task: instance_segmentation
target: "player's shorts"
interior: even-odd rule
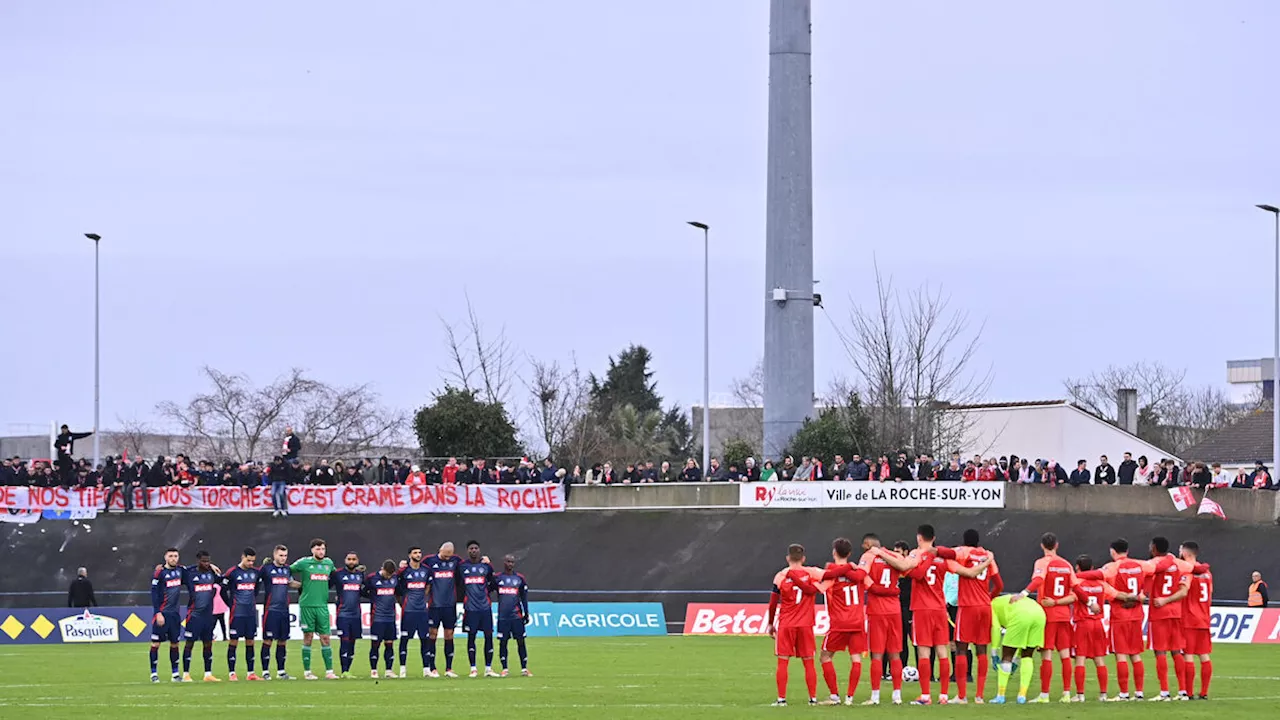
[[[1001,645],[1006,648],[1021,649],[1039,649],[1045,647],[1045,636],[1046,622],[1042,615],[1013,622],[1005,629]]]
[[[524,620],[520,618],[500,618],[497,623],[496,637],[500,640],[505,638],[524,639],[526,628]]]
[[[1142,623],[1139,619],[1132,621],[1116,621],[1111,623],[1109,635],[1110,645],[1112,652],[1118,655],[1141,655],[1145,650],[1142,631]]]
[[[929,647],[946,646],[950,643],[949,630],[949,618],[945,610],[917,610],[913,612],[912,627],[912,643],[918,647]]]
[[[233,617],[230,624],[229,635],[231,639],[241,639],[252,640],[256,638],[258,627],[256,612],[255,615],[247,617]]]
[[[1179,617],[1175,619],[1158,619],[1149,621],[1150,647],[1153,651],[1160,652],[1183,651],[1182,621]]]
[[[1074,637],[1074,655],[1079,658],[1101,658],[1109,654],[1110,643],[1108,641],[1107,634],[1100,620],[1092,620],[1078,623],[1075,628]]]
[[[447,630],[452,630],[456,628],[457,624],[457,609],[455,605],[448,605],[450,606],[438,607],[433,606],[428,609],[428,619],[430,628],[435,628],[441,626]]]
[[[349,617],[337,617],[337,636],[342,639],[349,640],[362,639],[362,625],[361,618],[357,616],[353,618]]]
[[[153,620],[151,636],[151,642],[162,642],[177,643],[181,640],[183,633],[180,616],[174,612],[174,614],[164,613],[162,616],[164,620],[164,626],[155,625]]]
[[[992,609],[990,604],[975,606],[962,606],[958,608],[955,626],[955,640],[959,643],[969,643],[986,646],[991,642],[992,618]]]
[[[1210,629],[1204,628],[1183,628],[1183,635],[1184,653],[1189,656],[1194,655],[1207,655],[1211,653],[1212,649],[1212,634]]]
[[[370,632],[370,638],[376,641],[391,641],[395,639],[397,635],[396,624],[394,621],[376,621],[371,623]]]
[[[330,620],[328,607],[310,607],[304,606],[299,608],[299,626],[301,631],[305,633],[314,633],[326,636],[331,634]]]
[[[1040,648],[1045,649],[1063,651],[1070,651],[1074,645],[1074,630],[1071,621],[1053,621],[1046,622],[1043,642]]]
[[[286,611],[268,611],[263,612],[263,639],[283,641],[288,640],[290,636],[290,614]]]
[[[811,627],[786,627],[777,629],[775,636],[775,655],[783,657],[812,658],[815,654],[815,639]]]
[[[477,611],[467,610],[464,615],[464,628],[468,633],[475,632],[479,633],[492,634],[494,628],[492,614],[490,611]]]
[[[848,650],[851,654],[860,655],[868,651],[868,642],[867,633],[862,631],[829,631],[823,640],[822,651],[833,653]]]
[[[214,629],[216,624],[213,614],[204,615],[192,613],[187,618],[184,633],[184,638],[189,641],[212,642]]]
[[[424,640],[428,637],[429,625],[428,612],[407,612],[402,614],[401,623],[400,637],[405,638],[411,638],[416,635]]]
[[[868,615],[868,641],[870,653],[900,653],[903,648],[903,621],[901,615]]]

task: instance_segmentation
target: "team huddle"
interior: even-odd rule
[[[844,702],[852,706],[861,674],[862,654],[869,652],[871,696],[863,705],[878,705],[886,659],[893,685],[892,702],[901,705],[904,674],[917,674],[903,668],[904,628],[899,578],[910,580],[911,643],[916,646],[920,695],[912,704],[932,705],[931,681],[936,658],[940,704],[968,704],[969,648],[977,665],[972,702],[982,703],[991,663],[998,667],[997,693],[989,702],[1003,705],[1012,673],[1019,672],[1018,704],[1026,703],[1032,675],[1029,658],[1040,652],[1040,694],[1029,702],[1049,703],[1055,653],[1061,662],[1062,703],[1083,702],[1088,661],[1094,663],[1102,701],[1145,700],[1143,654],[1148,647],[1154,652],[1160,692],[1152,701],[1172,701],[1168,673],[1170,655],[1178,688],[1177,700],[1207,699],[1212,675],[1210,619],[1213,581],[1209,566],[1198,561],[1199,545],[1186,541],[1175,558],[1165,537],[1152,538],[1148,561],[1129,557],[1129,544],[1121,538],[1110,544],[1111,562],[1097,569],[1089,555],[1080,555],[1073,564],[1060,556],[1057,537],[1049,532],[1040,539],[1043,556],[1037,561],[1029,584],[1018,594],[1003,594],[1004,583],[992,552],[982,547],[977,530],[965,530],[961,547],[936,546],[933,526],[919,526],[914,550],[899,542],[897,552],[884,549],[874,533],[863,536],[861,560],[852,563],[853,543],[842,537],[832,542],[832,561],[822,569],[805,566],[805,549],[798,544],[788,547],[788,567],[775,574],[767,622],[777,655],[777,705],[786,705],[789,658],[802,659],[810,704],[840,704],[840,690],[833,660],[836,653],[847,650],[853,660]],[[819,656],[830,700],[818,703],[814,632],[816,595],[823,594],[830,621]],[[1115,655],[1119,695],[1109,698],[1107,655]],[[943,584],[948,573],[958,576],[954,607],[949,611]],[[1201,684],[1198,696],[1194,693],[1196,657],[1200,660]],[[1149,607],[1149,638],[1143,638],[1144,603]],[[957,696],[950,697],[953,647]],[[1109,628],[1104,622],[1104,606],[1109,606]],[[1134,695],[1130,695],[1131,664]]]
[[[190,682],[191,653],[197,640],[202,643],[205,682],[219,682],[212,669],[215,594],[220,594],[230,613],[227,654],[228,680],[237,681],[237,648],[244,641],[247,680],[271,680],[270,663],[274,643],[278,679],[292,679],[285,670],[290,625],[289,590],[298,590],[299,626],[303,635],[302,660],[305,680],[319,679],[312,671],[312,640],[318,636],[327,679],[338,679],[333,667],[329,603],[331,591],[335,598],[341,677],[349,678],[357,641],[363,637],[362,603],[369,604],[370,678],[378,678],[379,648],[385,662],[384,678],[406,678],[409,641],[418,636],[423,677],[438,678],[436,654],[438,632],[443,628],[445,677],[458,678],[453,668],[458,598],[462,598],[471,677],[479,677],[476,640],[483,634],[485,677],[508,676],[508,640],[515,639],[523,675],[529,676],[525,631],[529,619],[528,586],[523,576],[515,571],[515,557],[507,554],[502,572],[496,572],[476,541],[468,542],[466,558],[455,554],[453,543],[444,543],[436,554],[425,558],[421,547],[410,546],[407,559],[398,564],[388,558],[376,572],[367,573],[356,552],[347,553],[341,568],[326,556],[326,542],[317,538],[310,543],[311,554],[289,563],[289,550],[284,544],[275,546],[270,560],[258,568],[255,549],[245,547],[238,564],[224,572],[211,563],[209,551],[197,551],[195,565],[180,566],[178,549],[167,549],[163,564],[156,567],[151,586],[153,613],[150,654],[151,681],[158,682],[157,664],[160,644],[169,642],[172,681]],[[492,597],[497,594],[497,634],[502,672],[493,671],[494,625]],[[259,626],[258,599],[261,595],[261,655],[254,656]],[[189,598],[184,618],[180,613],[179,596],[185,587]],[[399,669],[396,674],[393,664],[397,636]],[[182,670],[179,674],[179,647],[183,639]],[[261,675],[256,671],[255,660],[261,664]],[[401,616],[397,633],[397,605]]]

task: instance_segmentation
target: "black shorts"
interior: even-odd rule
[[[336,633],[339,638],[346,640],[354,640],[362,638],[362,625],[361,618],[359,616],[352,618],[337,617]]]
[[[456,628],[457,624],[457,612],[456,605],[451,605],[440,607],[430,607],[428,611],[429,627],[434,628],[441,626],[448,630],[452,630]]]
[[[464,615],[464,628],[468,633],[473,632],[482,632],[488,635],[493,633],[494,628],[492,614],[490,611],[481,610],[479,611],[467,610]]]
[[[241,639],[252,640],[256,638],[258,627],[256,612],[254,616],[244,617],[233,617],[230,624],[229,637],[232,639]]]
[[[212,642],[214,629],[216,622],[212,614],[205,615],[193,613],[187,616],[184,634],[184,638],[189,641],[199,640],[203,642]]]
[[[500,618],[497,623],[497,637],[501,639],[508,637],[522,640],[525,636],[525,624],[523,620],[518,618]]]
[[[181,640],[183,632],[180,616],[176,613],[163,613],[164,625],[162,626],[155,625],[153,619],[151,638],[152,642],[162,642],[177,643]]]
[[[264,611],[262,627],[264,640],[273,640],[284,641],[290,638],[290,615],[288,610],[282,611]]]
[[[394,620],[392,621],[375,621],[371,623],[370,634],[371,639],[375,641],[391,641],[395,639],[397,635],[396,624]]]
[[[411,638],[416,635],[421,638],[427,638],[429,629],[429,622],[428,613],[422,612],[407,612],[402,614],[401,624],[400,637],[405,638]]]

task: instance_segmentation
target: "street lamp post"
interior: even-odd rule
[[[689,221],[688,224],[703,231],[704,239],[704,353],[703,422],[702,437],[703,441],[702,464],[703,480],[707,479],[706,474],[709,470],[710,445],[709,400],[710,375],[709,362],[710,335],[709,330],[709,225],[696,221]]]
[[[1280,460],[1280,409],[1277,405],[1277,390],[1280,386],[1277,382],[1277,373],[1280,373],[1280,209],[1273,205],[1265,204],[1257,204],[1258,208],[1273,214],[1275,222],[1275,274],[1274,319],[1273,376],[1272,380],[1273,386],[1272,402],[1273,412],[1273,436],[1272,441],[1273,451],[1271,469],[1272,474]]]
[[[94,399],[93,426],[93,466],[96,471],[100,462],[100,445],[99,422],[100,399],[99,308],[99,257],[100,235],[93,233],[85,233],[85,237],[94,242],[95,263],[94,284]]]

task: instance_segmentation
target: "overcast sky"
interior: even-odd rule
[[[633,341],[652,348],[661,393],[687,406],[701,395],[701,239],[685,220],[712,224],[713,392],[723,392],[762,355],[768,0],[555,0],[551,2],[287,2],[218,4],[10,0],[0,3],[0,59],[6,85],[0,134],[0,297],[6,348],[0,355],[0,431],[92,422],[92,245],[81,233],[102,234],[102,421],[151,417],[157,401],[189,398],[204,364],[266,381],[295,365],[335,383],[372,382],[391,404],[413,409],[438,388],[445,359],[439,318],[462,319],[467,291],[483,320],[541,358],[576,358],[590,371]],[[1062,379],[1111,364],[1159,358],[1200,383],[1224,383],[1226,360],[1268,354],[1272,341],[1272,225],[1254,203],[1280,203],[1279,3],[1268,0],[1079,2],[885,3],[814,0],[815,270],[829,317],[817,317],[818,387],[848,367],[835,328],[869,295],[873,256],[900,286],[939,285],[985,329],[979,361],[993,368],[993,401],[1062,397]]]

